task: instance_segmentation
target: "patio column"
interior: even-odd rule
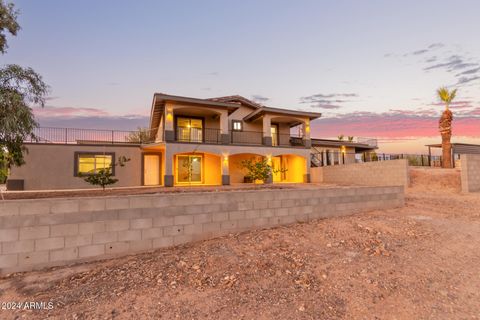
[[[224,144],[230,144],[231,138],[230,140],[229,128],[228,115],[228,111],[225,110],[221,113],[220,118],[220,135],[221,143]]]
[[[230,185],[229,165],[229,156],[228,154],[224,154],[223,156],[222,154],[222,185]]]
[[[164,182],[164,186],[167,187],[172,187],[174,186],[173,165],[173,155],[171,151],[170,151],[168,147],[166,147],[165,150],[165,163]]]
[[[310,177],[310,164],[307,158],[305,158],[305,168],[303,182],[305,183],[309,183],[311,182]]]
[[[268,146],[272,146],[272,142],[271,125],[271,117],[268,115],[264,115],[262,119],[263,121],[263,145]]]
[[[310,120],[308,119],[304,121],[302,125],[303,137],[302,136],[303,141],[303,145],[307,148],[311,148],[311,144],[310,127]]]
[[[164,141],[169,142],[173,142],[175,139],[174,125],[173,108],[171,105],[167,104],[166,103],[164,116],[165,120],[164,126],[165,128]]]

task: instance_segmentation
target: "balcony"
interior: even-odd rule
[[[155,142],[156,129],[152,130],[130,131],[69,128],[43,127],[35,128],[34,133],[37,139],[27,138],[23,142],[30,143],[74,144],[145,144]],[[177,127],[175,133],[174,141],[183,143],[208,144],[224,144],[220,129],[214,128],[205,128]],[[263,146],[263,132],[257,131],[229,131],[228,138],[228,144],[237,145]],[[272,147],[305,147],[302,136],[289,134],[278,134],[272,137]]]

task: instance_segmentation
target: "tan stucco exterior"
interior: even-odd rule
[[[13,167],[10,172],[9,179],[23,179],[25,190],[77,189],[94,188],[98,188],[98,186],[92,186],[82,179],[74,175],[75,159],[75,152],[93,152],[101,154],[114,152],[117,160],[119,156],[125,156],[131,160],[123,167],[117,166],[115,169],[115,178],[119,179],[118,183],[114,185],[120,187],[137,186],[141,186],[142,169],[141,171],[142,149],[138,146],[101,145],[80,145],[76,144],[72,145],[46,144],[26,144],[28,151],[25,155],[25,165],[18,167]]]

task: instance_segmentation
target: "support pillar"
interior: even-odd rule
[[[264,115],[262,119],[263,121],[263,145],[268,146],[272,146],[271,126],[271,119],[269,115]]]
[[[229,165],[229,158],[228,154],[224,154],[226,155],[222,155],[222,185],[230,185]]]
[[[169,151],[168,147],[166,147],[165,152],[165,165],[164,182],[164,186],[167,187],[172,187],[174,186],[173,165],[173,155]]]

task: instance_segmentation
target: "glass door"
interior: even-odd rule
[[[203,175],[202,164],[203,159],[201,155],[177,155],[177,183],[202,183],[203,179]]]
[[[203,120],[197,118],[177,117],[176,123],[177,141],[192,142],[203,142]]]

